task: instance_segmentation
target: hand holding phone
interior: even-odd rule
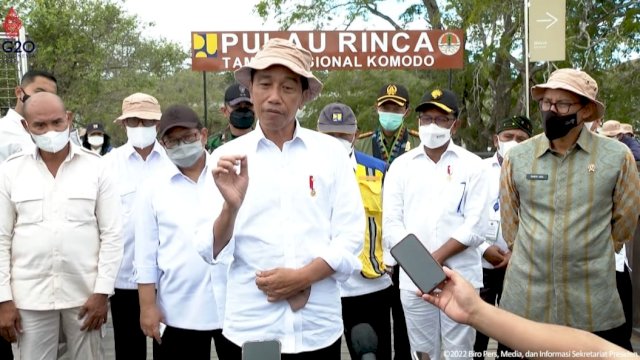
[[[431,254],[414,234],[409,234],[404,238],[390,250],[391,254],[411,279],[421,292],[427,294],[434,290],[440,283],[447,278],[440,264],[435,260]]]

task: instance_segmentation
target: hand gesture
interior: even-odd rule
[[[278,268],[270,270],[256,272],[256,286],[267,295],[267,300],[271,302],[275,302],[280,300],[284,300],[297,295],[307,287],[301,280],[298,275],[298,270],[287,268]]]
[[[219,158],[216,168],[212,172],[215,183],[224,199],[226,203],[234,209],[238,209],[242,203],[247,191],[248,183],[248,174],[247,159],[246,155],[224,155]],[[239,172],[235,168],[239,164]]]
[[[504,261],[504,257],[503,253],[499,247],[495,245],[492,245],[487,248],[483,254],[483,258],[486,260],[495,267],[500,264]]]
[[[474,312],[483,301],[478,295],[472,285],[463,278],[457,273],[447,267],[442,267],[447,277],[443,285],[429,294],[424,294],[418,291],[418,295],[427,301],[446,313],[450,318],[459,323],[468,324],[470,318]]]
[[[17,333],[22,331],[21,323],[21,319],[18,311],[13,301],[9,300],[10,301],[0,302],[0,335],[6,340],[10,342],[17,342]]]
[[[143,307],[141,308],[140,317],[140,325],[143,332],[145,336],[154,338],[158,344],[161,344],[160,323],[164,321],[163,316],[158,308],[154,303],[154,305]]]

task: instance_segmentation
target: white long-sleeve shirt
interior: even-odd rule
[[[238,345],[250,340],[277,339],[282,343],[282,353],[296,353],[316,350],[329,346],[341,337],[343,331],[340,294],[338,282],[346,280],[354,271],[359,271],[361,266],[357,256],[361,249],[365,223],[364,209],[352,165],[337,141],[326,135],[303,128],[297,123],[293,139],[284,143],[282,150],[264,136],[259,125],[255,130],[216,149],[213,154],[214,158],[227,154],[246,154],[248,159],[249,187],[236,219],[234,232],[230,245],[233,250],[233,259],[229,272],[225,318],[223,332],[228,339]],[[256,271],[278,268],[300,268],[321,257],[336,273],[313,284],[307,304],[297,312],[292,311],[287,301],[269,303],[265,294],[255,286]],[[212,262],[212,235],[202,238],[210,247],[202,246],[201,255]]]
[[[0,119],[0,163],[5,160],[13,154],[23,150],[28,151],[33,151],[35,147],[30,135],[25,129],[20,121],[24,118],[13,109],[9,109],[5,116]]]
[[[138,194],[138,190],[148,178],[152,178],[156,172],[164,168],[173,166],[159,142],[155,142],[151,152],[145,160],[136,152],[132,145],[127,143],[106,154],[103,158],[107,165],[117,186],[119,196],[121,201],[122,209],[121,213],[123,228],[122,236],[124,245],[123,259],[116,279],[115,288],[120,289],[137,289],[137,284],[134,274],[134,223],[135,217],[133,211],[134,202]]]
[[[415,234],[430,252],[434,252],[451,238],[469,247],[446,260],[443,264],[457,271],[477,288],[482,287],[482,268],[478,247],[484,240],[484,233],[487,220],[485,209],[488,194],[487,181],[482,174],[482,160],[477,156],[450,142],[438,163],[434,163],[426,154],[422,145],[398,157],[392,164],[386,175],[383,196],[383,239],[392,247],[410,233]],[[418,289],[405,272],[401,269],[400,278],[400,289],[414,291]]]
[[[166,324],[175,327],[194,330],[211,330],[221,328],[224,303],[225,279],[228,261],[213,265],[207,264],[199,255],[194,243],[195,236],[205,228],[211,233],[214,221],[221,208],[219,203],[214,201],[214,192],[216,188],[211,172],[212,168],[209,159],[196,184],[184,175],[174,166],[168,167],[167,171],[161,170],[142,186],[134,207],[135,225],[135,264],[137,284],[157,284],[157,304],[165,319]]]
[[[485,208],[488,219],[488,223],[485,234],[485,241],[478,246],[481,257],[491,245],[495,245],[504,251],[508,251],[508,247],[502,235],[500,223],[499,197],[500,177],[501,167],[496,153],[490,158],[484,159],[485,172],[484,173],[487,178],[488,184],[488,202]],[[482,268],[492,269],[495,267],[482,257]]]
[[[92,293],[109,294],[113,292],[115,279],[122,257],[120,205],[119,197],[111,176],[100,157],[71,143],[69,156],[61,165],[54,179],[35,148],[12,156],[0,166],[0,258],[0,301],[14,300],[17,308],[31,310],[47,310],[71,308],[83,305]]]

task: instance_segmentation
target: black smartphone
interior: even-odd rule
[[[442,268],[420,241],[414,234],[409,234],[393,247],[390,251],[392,255],[418,288],[425,294],[430,292],[447,278]]]
[[[264,341],[248,341],[242,344],[242,360],[281,360],[281,343],[277,340],[268,340]]]

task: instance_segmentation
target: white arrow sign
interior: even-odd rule
[[[546,15],[550,17],[548,18],[535,20],[538,22],[546,22],[550,23],[546,26],[546,29],[548,29],[555,24],[558,20],[558,19],[548,12],[546,12]]]

